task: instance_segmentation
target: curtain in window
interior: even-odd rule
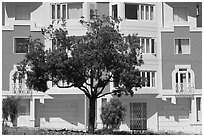
[[[142,38],[141,41],[142,53],[145,53],[145,45],[144,38]]]
[[[144,5],[141,5],[141,20],[144,20]]]
[[[150,20],[153,20],[154,16],[154,7],[152,6],[150,6]]]
[[[149,6],[146,6],[146,20],[149,20]]]
[[[150,45],[149,40],[151,39],[147,38],[146,41],[146,53],[150,53]]]
[[[55,19],[55,5],[52,5],[52,19]]]
[[[187,39],[182,39],[181,43],[182,47],[182,52],[185,53],[189,53],[189,48],[190,50],[189,45],[189,40]]]
[[[77,19],[81,18],[82,14],[82,3],[78,3],[80,4],[68,4],[68,18],[71,19]]]

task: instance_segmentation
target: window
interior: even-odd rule
[[[174,21],[187,21],[187,7],[174,7],[173,10],[173,17]]]
[[[172,89],[177,93],[189,93],[193,92],[194,87],[194,83],[195,79],[194,81],[195,76],[194,78],[194,73],[191,69],[190,65],[177,65],[176,64],[175,69],[172,73],[172,87],[173,85]]]
[[[12,73],[10,73],[11,87],[10,85],[11,89],[10,90],[15,94],[22,94],[30,92],[27,90],[26,82],[27,76],[27,75],[17,69],[18,66],[14,66],[14,70],[13,68]]]
[[[154,18],[154,7],[152,6],[150,6],[150,20],[153,20]]]
[[[77,19],[81,18],[82,14],[82,3],[75,3],[73,4],[68,4],[68,19]]]
[[[107,98],[102,98],[101,102],[102,100],[101,105],[104,106],[107,102]]]
[[[138,20],[138,16],[139,12],[138,14],[139,10],[139,5],[127,4],[125,4],[125,18],[128,19],[133,19]]]
[[[113,18],[117,18],[118,17],[117,13],[118,15],[117,10],[117,5],[112,5],[112,16]]]
[[[52,5],[52,19],[55,19],[55,5]]]
[[[64,4],[66,3],[58,4],[53,4],[52,7],[52,19],[62,19],[60,18],[67,19],[77,19],[81,18],[82,14],[82,3],[80,2],[75,2],[77,3],[72,3]]]
[[[60,19],[60,5],[57,5],[57,19]]]
[[[149,20],[149,14],[150,16],[149,11],[149,6],[145,6],[146,8],[146,20]]]
[[[94,14],[95,10],[95,9],[93,4],[90,4],[90,19],[93,19],[94,17],[95,12]]]
[[[141,20],[144,20],[144,5],[141,5]]]
[[[125,18],[127,19],[142,20],[153,20],[154,18],[153,19],[154,13],[154,6],[152,5],[148,5],[144,4],[146,5],[142,4],[144,5],[138,4],[127,4],[126,2],[125,7]]]
[[[30,39],[31,38],[14,38],[14,53],[27,53],[28,51],[28,43]]]
[[[156,81],[155,76],[156,78],[156,72],[154,71],[141,71],[140,73],[141,77],[145,79],[145,80],[142,84],[143,87],[155,87],[155,83]]]
[[[15,10],[15,20],[30,20],[30,7],[28,6],[20,5],[16,5]]]
[[[143,38],[140,38],[141,51],[142,53],[146,53],[155,54],[156,53],[155,48],[155,38],[152,38],[148,37],[150,38],[145,37],[141,37]]]
[[[190,54],[190,50],[189,39],[175,39],[175,54]]]
[[[65,19],[66,17],[66,5],[62,5],[62,18]]]
[[[197,122],[201,122],[202,120],[201,106],[201,97],[197,97],[196,100],[196,111],[197,117],[196,115],[197,119],[196,118]]]

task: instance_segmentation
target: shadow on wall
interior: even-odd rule
[[[184,121],[188,121],[190,112],[191,112],[191,102],[190,98],[177,98],[176,101],[177,103],[172,105],[170,97],[169,99],[168,97],[166,101],[160,100],[160,103],[158,104],[162,104],[159,108],[159,116],[161,121],[167,121],[165,122],[170,121],[170,122],[174,121],[177,122]]]
[[[44,102],[44,104],[40,103],[40,99],[36,100],[36,111],[35,115],[36,119],[35,120],[35,125],[36,127],[40,127],[42,125],[40,125],[42,121],[41,122],[42,117],[48,125],[53,126],[53,125],[61,123],[61,125],[56,125],[56,127],[64,128],[63,125],[69,126],[67,125],[74,126],[79,126],[79,123],[83,125],[85,124],[84,117],[84,99],[78,98],[80,99],[75,100],[70,98],[66,99],[60,99],[60,97],[54,96],[53,95],[54,99],[46,99]],[[70,127],[65,127],[68,128]]]
[[[42,4],[42,2],[6,2],[6,11],[8,18],[14,18],[15,16],[15,6],[18,5],[25,6],[29,6],[30,8],[30,12],[32,12],[39,8]]]
[[[187,7],[188,12],[187,10],[188,17],[189,16],[194,18],[198,18],[196,20],[197,27],[202,27],[202,2],[185,2],[187,3],[181,2],[166,2],[167,5],[173,8],[174,7]]]

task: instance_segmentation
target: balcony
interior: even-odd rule
[[[195,87],[193,83],[176,83],[175,86],[175,90],[177,95],[192,95],[194,93]]]
[[[25,98],[30,98],[32,95],[32,91],[29,89],[28,88],[24,83],[13,83],[12,86],[12,94],[16,95],[14,96],[19,96]]]

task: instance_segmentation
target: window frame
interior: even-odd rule
[[[145,81],[145,86],[142,86],[142,88],[157,88],[157,71],[155,70],[140,70],[140,75],[143,79],[142,75],[143,73],[146,79],[147,77],[147,73],[149,73],[150,81],[149,80],[150,85],[148,87],[146,82]],[[152,78],[153,74],[154,72],[154,82],[153,82],[153,76]],[[153,83],[154,83],[154,85],[153,87]]]
[[[179,71],[179,69],[187,69],[187,71],[185,72],[190,73],[190,76],[191,82],[193,85],[194,87],[195,85],[195,74],[193,70],[191,69],[191,65],[175,65],[175,68],[172,73],[172,89],[176,94],[176,85],[175,87],[176,83],[176,73],[180,72]]]
[[[156,53],[156,37],[145,37],[139,36],[140,40],[140,46],[143,46],[142,45],[142,38],[144,41],[144,47],[141,47],[140,52],[141,53],[147,55],[155,55]],[[153,44],[154,48],[154,52],[152,52],[152,41],[154,41],[154,46]],[[147,39],[149,42],[148,41],[149,45],[148,47],[149,47],[148,51],[150,52],[147,52]]]
[[[82,15],[83,17],[83,2],[76,2],[68,3],[70,2],[66,2],[62,3],[52,3],[50,4],[51,8],[50,7],[51,11],[51,19],[54,20],[62,20],[60,19],[70,20],[68,9],[69,9],[69,5],[75,4],[79,4],[81,5],[81,9]],[[65,6],[65,16],[63,19],[63,13],[64,15],[63,10],[63,6]],[[55,9],[54,16],[56,18],[53,18],[53,7],[52,9],[53,5]],[[58,4],[60,9],[59,10],[59,19],[58,16]],[[73,19],[81,19],[79,18],[70,18]]]
[[[126,20],[141,21],[155,21],[155,6],[154,4],[138,3],[134,3],[124,2],[124,7],[125,11],[124,9],[125,14],[124,12],[125,18]],[[137,5],[138,7],[138,12],[136,13],[137,19],[130,19],[126,18],[126,4],[129,5]],[[146,11],[147,8],[145,7],[148,7],[148,19],[146,16],[147,12],[146,14],[147,9]],[[151,9],[153,9],[152,13],[151,10]],[[143,11],[143,15],[142,12],[142,10]],[[143,6],[143,10],[142,9]]]
[[[32,38],[28,37],[13,37],[13,54],[23,54],[24,55],[28,53],[28,51],[25,53],[16,53],[16,39],[20,39],[24,38],[25,39],[29,39],[30,40]],[[29,47],[28,46],[28,48],[29,48]]]
[[[191,46],[190,42],[191,44],[190,37],[176,37],[178,38],[174,38],[174,54],[177,55],[187,55],[191,54]],[[178,53],[180,52],[176,53],[176,40],[178,39],[182,39],[180,40],[185,39],[185,40],[188,39],[189,43],[189,52],[187,53]],[[182,45],[181,46],[182,48]]]

